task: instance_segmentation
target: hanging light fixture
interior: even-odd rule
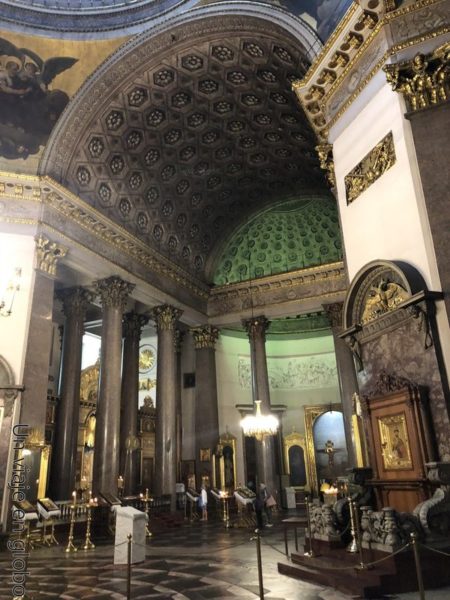
[[[240,425],[245,436],[255,438],[259,441],[263,440],[265,436],[271,436],[276,434],[279,426],[279,420],[271,413],[265,414],[261,413],[261,400],[254,399],[255,413],[247,415],[241,420]],[[250,232],[249,223],[247,223],[247,237],[249,280],[251,316],[251,322],[254,323],[254,307],[252,281],[251,258],[251,253],[249,240],[250,236]],[[255,389],[252,384],[253,393],[257,396],[257,385]],[[253,368],[253,360],[250,367]],[[254,376],[251,381],[255,381]],[[254,353],[254,344],[252,350]]]
[[[0,282],[0,316],[9,317],[12,312],[16,292],[20,290],[21,268],[16,268],[13,275],[10,277],[5,277],[5,281]]]
[[[261,400],[254,400],[255,408],[255,414],[247,415],[241,420],[240,425],[243,430],[245,436],[250,437],[255,437],[258,441],[262,441],[265,436],[276,435],[279,425],[278,419],[272,414],[261,414]]]

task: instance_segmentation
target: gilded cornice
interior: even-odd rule
[[[369,11],[364,9],[365,2],[361,2],[359,6],[355,3],[327,43],[303,79],[293,83],[293,88],[320,142],[327,142],[330,128],[337,122],[372,78],[392,56],[406,49],[450,32],[450,0],[421,0],[410,5],[392,11],[392,5],[380,3]],[[372,16],[373,20],[364,21],[364,14]],[[354,39],[354,49],[348,47],[350,39]]]
[[[72,222],[113,248],[115,252],[121,251],[154,272],[173,281],[191,292],[198,297],[204,300],[208,297],[209,288],[204,284],[156,252],[131,234],[59,184],[47,176],[35,176],[15,174],[0,171],[0,200],[30,201],[52,209],[63,215],[65,222]],[[52,227],[50,223],[46,223],[46,214],[44,209],[35,219],[14,214],[15,202],[9,211],[7,206],[0,206],[0,221],[11,223],[31,225],[40,223]],[[67,240],[67,226],[60,232]]]

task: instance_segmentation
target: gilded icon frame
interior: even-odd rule
[[[403,412],[398,414],[379,417],[377,418],[379,431],[383,466],[385,471],[394,470],[411,470],[413,467],[412,456],[405,413]]]

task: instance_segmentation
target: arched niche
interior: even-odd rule
[[[285,470],[289,477],[289,486],[302,490],[310,490],[309,474],[308,470],[306,445],[305,436],[294,431],[292,433],[284,437],[283,443],[284,447]]]
[[[345,436],[342,406],[338,403],[334,404],[309,406],[305,406],[305,434],[308,476],[311,492],[317,494],[319,490],[319,479],[335,479],[339,476],[345,474],[345,470],[348,466],[348,457]],[[339,431],[335,430],[335,422],[330,426],[324,428],[323,433],[320,425],[320,418],[327,413],[340,415],[341,423]],[[332,463],[336,462],[336,467],[330,464],[330,454]],[[337,421],[335,416],[332,421]],[[332,445],[327,443],[332,441]],[[333,469],[328,469],[331,465]]]

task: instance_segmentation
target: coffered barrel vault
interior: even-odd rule
[[[215,245],[251,213],[288,194],[302,194],[325,191],[324,184],[314,149],[314,137],[291,91],[292,82],[303,75],[308,67],[306,50],[282,28],[258,18],[226,16],[183,25],[149,39],[139,38],[124,46],[103,65],[94,83],[87,83],[74,100],[65,120],[56,130],[41,163],[41,171],[54,177],[82,198],[190,273],[204,279],[206,262]]]

